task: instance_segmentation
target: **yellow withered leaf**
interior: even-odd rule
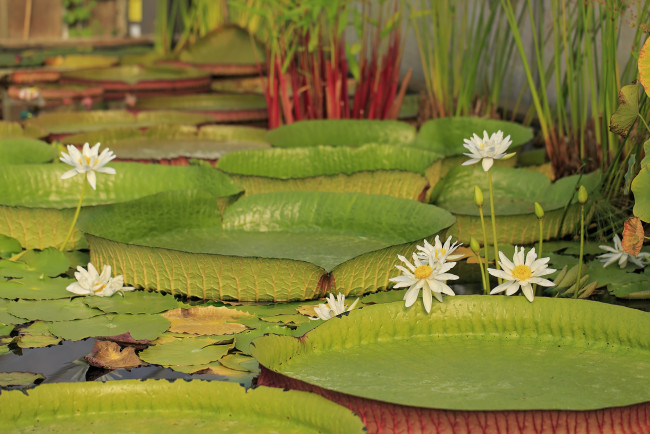
[[[180,333],[200,335],[224,335],[235,334],[246,330],[246,326],[237,322],[240,319],[253,317],[253,315],[233,309],[222,307],[207,306],[209,307],[195,307],[187,309],[181,308],[176,309],[166,312],[162,316],[169,320],[171,324],[168,330],[174,333]]]

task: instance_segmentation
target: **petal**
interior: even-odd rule
[[[526,285],[522,285],[522,291],[524,295],[528,300],[530,302],[532,302],[534,298],[534,292],[531,285],[529,284],[524,284]]]
[[[515,281],[516,282],[512,282],[511,285],[507,288],[506,289],[506,295],[509,296],[513,295],[514,294],[518,291],[520,286],[521,286],[520,283]]]
[[[405,307],[409,307],[413,305],[417,299],[419,292],[419,288],[415,288],[415,286],[413,286],[407,290],[405,294],[403,299],[405,300]]]
[[[427,313],[430,313],[432,305],[432,291],[428,287],[424,287],[426,288],[423,288],[423,301],[425,309]]]
[[[462,163],[463,166],[470,165],[474,164],[480,161],[479,159],[473,158],[471,159],[466,161]]]
[[[93,170],[89,170],[87,173],[87,180],[89,184],[93,189],[94,190],[96,190],[96,176],[94,171]]]
[[[535,261],[537,257],[534,246],[528,253],[526,256],[525,263],[527,266],[531,267],[532,265]]]
[[[510,286],[513,284],[513,281],[507,281],[500,285],[499,285],[490,291],[490,294],[496,294],[504,291]]]
[[[539,285],[548,287],[555,286],[555,283],[547,279],[546,279],[535,277],[529,279],[529,283],[534,283]]]
[[[495,277],[507,280],[514,280],[513,276],[509,273],[505,272],[506,271],[496,269],[488,268],[488,270],[489,274]]]
[[[485,172],[489,171],[493,164],[493,159],[488,157],[486,157],[482,159],[482,165],[483,169]]]
[[[76,282],[71,284],[66,287],[66,290],[75,294],[82,295],[87,295],[91,294],[91,291],[83,287]]]

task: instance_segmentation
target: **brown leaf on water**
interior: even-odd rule
[[[302,305],[297,308],[297,310],[300,314],[305,315],[309,317],[316,317],[318,316],[315,311],[315,307],[319,306],[317,305],[312,304],[310,305]]]
[[[91,355],[87,355],[85,358],[88,363],[93,366],[111,370],[123,368],[135,368],[144,364],[135,353],[135,347],[126,347],[123,349],[116,343],[108,341],[96,341]]]
[[[240,319],[254,317],[251,314],[233,309],[222,307],[207,306],[209,307],[195,307],[187,309],[181,308],[176,309],[166,312],[162,316],[169,320],[171,324],[168,330],[175,333],[181,333],[201,335],[220,335],[235,334],[243,331],[247,329],[245,325],[236,322]]]
[[[625,222],[624,227],[622,243],[622,246],[625,252],[635,257],[639,254],[643,245],[645,233],[641,221],[638,217],[632,217]]]

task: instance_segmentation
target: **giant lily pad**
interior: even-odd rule
[[[311,299],[328,290],[359,294],[386,287],[399,253],[410,255],[417,243],[444,230],[454,222],[453,216],[444,210],[414,201],[383,196],[350,193],[282,192],[255,195],[242,198],[225,210],[222,221],[212,196],[198,192],[170,192],[96,210],[81,218],[79,224],[89,240],[92,262],[97,265],[108,264],[130,284],[145,288],[208,299],[259,301],[282,301]]]
[[[305,148],[275,149],[236,152],[227,155],[218,161],[217,168],[226,172],[250,194],[289,190],[345,192],[358,192],[372,194],[381,194],[412,199],[423,198],[428,185],[427,179],[423,176],[425,172],[434,175],[439,169],[439,159],[436,154],[416,149],[383,145],[365,145],[358,148],[321,146]]]
[[[197,94],[195,95],[161,96],[138,99],[135,106],[136,110],[178,110],[194,112],[212,116],[218,122],[230,122],[263,120],[267,118],[267,104],[263,95],[247,94]]]
[[[159,315],[140,314],[136,315],[117,314],[115,315],[103,315],[90,318],[70,321],[60,321],[52,323],[50,327],[51,333],[64,339],[71,340],[80,340],[88,337],[109,336],[116,336],[125,333],[130,333],[131,337],[136,340],[154,340],[165,332],[170,324],[168,320]]]
[[[26,127],[35,127],[47,131],[52,135],[59,137],[75,133],[94,131],[111,128],[122,128],[126,127],[145,128],[157,125],[166,125],[170,124],[181,125],[194,125],[212,122],[212,117],[193,113],[169,111],[153,111],[136,114],[120,110],[107,110],[105,111],[77,112],[60,112],[44,113],[25,122]]]
[[[511,135],[512,144],[509,149],[510,153],[518,150],[526,143],[533,139],[532,129],[513,122],[472,117],[452,117],[450,118],[441,118],[428,121],[423,124],[411,146],[432,151],[445,156],[445,160],[442,170],[441,176],[445,175],[450,169],[462,163],[468,157],[461,155],[468,151],[463,147],[464,139],[468,139],[475,133],[482,137],[484,130],[491,134],[499,130],[503,131],[505,136]],[[497,161],[497,165],[514,165],[515,159]]]
[[[116,427],[135,432],[186,432],[190,429],[195,432],[212,432],[219,431],[269,433],[363,432],[363,423],[348,410],[314,394],[261,387],[249,391],[237,384],[231,383],[195,381],[190,382],[178,381],[173,383],[163,380],[125,380],[106,383],[93,382],[60,384],[44,384],[26,394],[20,391],[3,392],[0,396],[0,416],[6,429],[10,431],[32,430],[67,433],[81,430],[98,433],[115,433]]]
[[[62,164],[8,166],[0,170],[0,185],[4,185],[0,192],[0,233],[16,239],[27,249],[38,248],[57,247],[63,242],[73,215],[85,177],[78,176],[67,180],[60,180],[61,175],[70,167]],[[210,192],[222,208],[242,191],[227,176],[212,169],[200,167],[171,167],[156,165],[143,165],[131,163],[110,163],[118,172],[114,175],[98,175],[97,190],[87,189],[83,204],[87,207],[126,201],[166,190],[198,189]],[[68,247],[82,247],[86,245],[80,233],[76,230]],[[117,217],[116,224],[124,217]]]
[[[164,62],[182,65],[189,65],[209,71],[216,75],[251,75],[259,72],[258,64],[265,64],[265,48],[243,28],[233,25],[226,25],[211,32],[200,39],[189,48],[181,53],[177,62]]]
[[[34,138],[32,139],[41,138],[47,136],[47,132],[40,127],[28,126],[23,127],[20,123],[16,122],[4,121],[0,121],[0,138]]]
[[[267,138],[272,146],[288,148],[324,145],[329,146],[360,146],[366,144],[406,145],[415,139],[415,128],[407,123],[397,121],[377,120],[355,120],[344,119],[340,120],[312,120],[296,122],[292,124],[282,126],[268,132]]]
[[[237,150],[265,148],[271,146],[265,141],[266,129],[243,126],[221,125],[207,125],[199,128],[187,125],[156,125],[144,131],[138,128],[120,128],[96,131],[72,135],[65,138],[66,143],[81,145],[87,142],[92,143],[100,142],[115,152],[119,160],[152,161],[168,162],[172,164],[186,165],[191,158],[207,160],[213,162],[229,152]]]
[[[572,232],[580,218],[576,189],[582,183],[590,192],[596,187],[600,179],[599,171],[581,177],[577,175],[564,178],[552,184],[548,178],[539,172],[523,169],[496,167],[492,170],[497,224],[497,233],[499,241],[514,244],[522,244],[531,243],[539,239],[537,219],[534,213],[534,201],[539,202],[545,211],[544,224],[544,238],[549,239],[563,236]],[[478,166],[453,168],[438,184],[430,197],[433,203],[452,212],[457,218],[456,224],[450,229],[450,233],[466,244],[471,237],[483,240],[479,211],[474,201],[474,186],[478,185],[483,191],[485,199],[483,211],[486,216],[490,215],[487,174]],[[488,223],[486,227],[488,240],[492,240],[491,228]]]
[[[370,407],[393,432],[415,426],[426,432],[435,431],[435,421],[449,417],[443,426],[465,427],[469,418],[483,420],[488,432],[503,432],[514,415],[507,410],[519,410],[517,418],[526,416],[520,410],[548,410],[536,413],[540,420],[531,426],[558,427],[558,422],[570,424],[573,416],[562,411],[599,410],[578,415],[583,431],[602,429],[603,420],[621,420],[621,425],[628,426],[636,423],[635,408],[621,407],[636,404],[643,415],[650,399],[650,315],[636,310],[581,300],[537,298],[532,304],[522,297],[457,296],[435,304],[429,315],[419,303],[408,309],[400,302],[365,307],[328,321],[299,339],[285,336],[268,336],[256,339],[251,345],[252,353],[264,367],[258,384],[315,390],[362,413]],[[368,418],[368,430],[380,429],[377,419]],[[439,410],[459,410],[464,412],[443,412]]]
[[[105,68],[67,72],[61,75],[61,84],[90,84],[101,85],[105,90],[105,98],[110,99],[123,98],[126,93],[142,96],[154,95],[162,93],[175,94],[194,93],[209,90],[210,82],[210,76],[208,72],[190,68],[181,68],[170,66],[150,66],[129,65]]]
[[[33,164],[46,163],[55,159],[58,153],[56,148],[43,141],[27,138],[6,138],[4,139],[0,138],[0,164]]]

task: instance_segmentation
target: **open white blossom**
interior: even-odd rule
[[[425,238],[424,242],[424,246],[417,246],[418,251],[417,255],[420,260],[427,263],[429,257],[441,262],[452,261],[462,258],[465,255],[451,255],[462,244],[457,242],[451,243],[452,236],[449,236],[443,245],[440,239],[437,235],[432,246]]]
[[[404,257],[400,255],[397,257],[407,266],[396,265],[396,268],[402,271],[402,275],[389,279],[390,281],[395,282],[394,288],[398,288],[409,287],[404,296],[406,308],[412,306],[418,298],[419,290],[422,289],[425,310],[430,313],[432,305],[432,297],[435,297],[438,301],[442,302],[442,293],[452,296],[456,295],[453,291],[446,283],[447,280],[455,280],[459,277],[447,272],[457,264],[454,262],[446,262],[438,260],[432,255],[426,255],[426,258],[420,258],[417,253],[413,253],[413,264]]]
[[[648,265],[648,262],[643,259],[650,258],[650,253],[644,252],[640,252],[636,257],[628,253],[623,249],[621,239],[616,233],[613,238],[614,248],[606,245],[601,245],[598,247],[610,253],[601,254],[597,258],[603,263],[603,267],[606,267],[617,261],[620,268],[625,268],[628,262],[629,261],[639,267],[643,268]]]
[[[471,158],[461,165],[470,165],[480,161],[484,171],[488,171],[492,166],[495,159],[501,159],[508,156],[506,152],[511,143],[510,136],[503,138],[503,132],[500,130],[488,137],[487,131],[483,131],[483,139],[476,134],[469,139],[464,139],[464,147],[471,152],[463,154]]]
[[[310,317],[310,319],[315,320],[321,319],[322,320],[328,320],[336,316],[354,309],[360,298],[357,298],[348,308],[345,304],[345,294],[339,293],[336,299],[332,293],[326,299],[328,304],[320,304],[314,308],[315,311],[318,317]]]
[[[124,287],[124,281],[122,276],[111,277],[111,268],[108,264],[103,266],[101,274],[99,274],[93,264],[89,262],[87,270],[80,266],[77,267],[78,272],[75,272],[75,277],[77,281],[67,286],[67,290],[77,295],[112,296],[115,292],[134,291],[134,287]]]
[[[100,143],[96,143],[91,149],[89,143],[85,143],[81,152],[74,145],[67,145],[68,153],[62,151],[60,160],[74,168],[62,174],[61,179],[66,179],[79,174],[86,174],[87,180],[92,188],[96,190],[96,172],[103,173],[112,174],[116,173],[115,169],[108,167],[103,167],[116,157],[113,152],[106,148],[99,154]]]
[[[505,282],[491,290],[490,294],[497,294],[505,291],[507,296],[515,294],[520,288],[527,299],[532,302],[534,298],[533,284],[549,287],[556,285],[551,281],[541,277],[552,273],[557,270],[546,267],[550,259],[547,257],[539,259],[533,247],[524,258],[524,247],[519,248],[515,247],[515,251],[512,263],[501,251],[499,251],[500,265],[503,270],[488,268],[488,272],[494,276],[505,280]]]

